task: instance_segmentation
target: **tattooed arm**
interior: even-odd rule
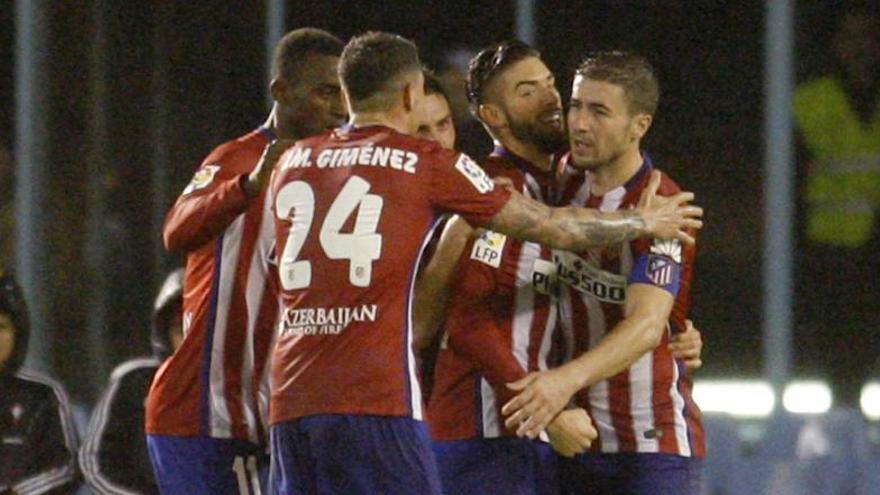
[[[501,212],[493,218],[488,227],[493,230],[518,238],[541,243],[556,248],[579,251],[598,246],[613,245],[647,235],[664,238],[676,238],[686,243],[694,243],[693,238],[684,231],[688,228],[699,228],[703,225],[699,219],[702,215],[702,208],[686,204],[693,199],[693,193],[682,193],[666,198],[657,196],[656,192],[660,182],[660,173],[653,172],[649,185],[643,193],[638,206],[634,210],[610,212],[571,207],[552,208],[516,193],[512,194],[510,199]]]

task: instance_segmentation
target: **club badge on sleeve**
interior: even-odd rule
[[[455,168],[464,175],[479,192],[484,194],[494,190],[494,183],[481,167],[474,162],[470,157],[462,153],[455,164]]]
[[[208,165],[199,169],[194,175],[192,179],[183,192],[183,194],[188,194],[206,187],[211,184],[220,168],[220,165]]]
[[[673,282],[675,273],[676,266],[672,260],[668,258],[660,256],[650,256],[647,266],[647,276],[655,285],[662,286],[666,286]]]

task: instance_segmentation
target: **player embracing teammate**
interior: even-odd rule
[[[350,120],[347,124],[295,143],[276,139],[259,155],[260,145],[223,163],[224,153],[245,143],[226,146],[208,158],[169,216],[165,241],[191,250],[184,304],[193,306],[183,347],[158,375],[151,394],[149,425],[151,454],[164,493],[234,493],[235,476],[253,467],[235,463],[259,453],[259,370],[250,359],[272,339],[270,419],[272,460],[270,489],[279,494],[342,493],[441,493],[441,483],[427,431],[413,347],[413,302],[416,270],[427,239],[440,214],[457,213],[469,224],[533,244],[551,273],[550,248],[580,253],[649,236],[691,243],[690,230],[700,227],[701,209],[686,204],[693,196],[685,192],[665,198],[655,195],[657,173],[634,208],[607,212],[570,206],[554,208],[534,199],[536,193],[515,182],[514,189],[499,187],[467,156],[414,137],[425,92],[422,68],[415,45],[397,35],[374,32],[352,38],[340,54],[337,83],[319,69],[336,56],[332,49],[312,55],[314,64],[300,64],[310,89],[332,101],[332,89],[341,85]],[[528,375],[526,392],[512,402],[513,428],[529,433],[544,429],[558,414],[531,390],[544,381]],[[291,105],[302,82],[279,77],[286,84],[272,85],[277,117],[309,119],[303,108]],[[275,294],[280,305],[275,333],[253,327],[273,315]],[[247,352],[239,359],[227,336],[240,334]],[[232,382],[237,403],[212,391]],[[269,127],[245,138],[266,143]],[[340,113],[330,104],[322,114],[329,123]],[[221,490],[206,485],[218,475],[226,477]],[[562,124],[558,108],[547,118]],[[237,302],[239,310],[216,308]],[[269,268],[277,261],[277,275]],[[577,419],[589,425],[585,414]]]

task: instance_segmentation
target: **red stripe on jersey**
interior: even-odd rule
[[[668,353],[654,352],[654,380],[655,384],[652,391],[652,404],[664,404],[664,407],[654,407],[654,427],[661,432],[658,440],[660,452],[679,452],[680,450],[675,432],[675,405],[670,403],[669,390],[664,390],[664,384],[675,383],[674,368],[676,364]],[[666,348],[669,342],[668,333],[664,332],[661,342],[658,347],[658,351]]]

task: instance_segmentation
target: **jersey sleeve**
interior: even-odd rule
[[[247,177],[234,167],[235,151],[215,151],[202,164],[166,216],[163,233],[166,248],[170,251],[191,251],[198,248],[225,230],[233,220],[246,210],[250,202],[244,191],[242,181]]]
[[[445,212],[460,214],[472,227],[481,227],[486,225],[499,213],[510,198],[510,192],[501,187],[496,187],[493,181],[478,164],[465,154],[445,150],[439,154],[440,158],[431,169],[432,174],[431,178],[430,191],[433,206]]]
[[[457,271],[459,275],[453,284],[447,323],[447,330],[450,347],[473,363],[479,371],[489,382],[500,398],[505,402],[514,396],[515,392],[509,390],[506,384],[523,378],[527,373],[520,365],[514,356],[496,317],[498,313],[494,305],[494,298],[499,268],[493,266],[493,257],[480,250],[481,244],[486,244],[485,235],[471,240],[468,244],[458,263]]]

